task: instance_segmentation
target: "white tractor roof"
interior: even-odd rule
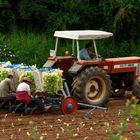
[[[75,30],[71,31],[55,31],[54,35],[55,37],[64,38],[77,40],[81,40],[94,39],[92,40],[96,39],[100,39],[107,38],[113,36],[113,33],[103,31],[95,30]]]

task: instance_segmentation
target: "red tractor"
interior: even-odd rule
[[[64,71],[63,76],[66,80],[69,86],[71,93],[71,95],[75,97],[77,101],[92,105],[96,105],[101,106],[105,104],[108,100],[111,94],[112,95],[113,94],[117,96],[121,96],[125,94],[125,90],[132,90],[133,88],[133,93],[136,97],[140,98],[140,78],[136,78],[140,75],[140,57],[134,57],[136,56],[130,57],[108,58],[104,59],[100,57],[99,57],[96,46],[96,40],[99,39],[107,38],[113,36],[113,34],[109,32],[100,31],[94,30],[86,30],[80,31],[82,30],[78,31],[57,31],[53,34],[56,38],[55,50],[50,50],[50,56],[47,61],[44,65],[44,67],[48,67],[59,68]],[[96,59],[90,60],[80,60],[79,51],[80,45],[80,41],[83,40],[92,40],[94,48]],[[72,40],[72,54],[69,56],[57,56],[59,50],[58,46],[59,42],[57,41],[61,38],[69,40]]]

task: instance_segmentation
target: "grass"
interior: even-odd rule
[[[37,64],[37,66],[41,67],[46,61],[49,54],[50,47],[51,48],[52,48],[54,44],[54,40],[52,37],[52,39],[45,34],[37,34],[29,32],[25,33],[20,31],[13,31],[13,32],[7,35],[4,35],[0,34],[0,43],[1,45],[5,45],[6,44],[8,49],[12,50],[12,51],[15,55],[15,57],[11,58],[9,58],[12,63],[24,63],[30,65]]]
[[[11,32],[12,33],[6,34],[0,34],[0,51],[1,53],[0,57],[0,61],[10,61],[13,63],[23,63],[28,65],[32,65],[36,64],[38,67],[42,67],[42,65],[46,62],[49,55],[50,49],[54,49],[55,45],[55,39],[52,35],[48,35],[44,33],[40,34],[35,33],[31,32],[24,32],[16,29]],[[122,42],[116,45],[112,45],[111,40],[112,39],[107,39],[103,40],[96,41],[97,45],[98,53],[105,58],[110,57],[130,56],[140,56],[139,41],[135,43],[136,42],[129,42],[131,43],[123,42]],[[71,40],[67,41],[63,39],[59,41],[59,46],[58,55],[63,55],[65,51],[69,50],[70,54],[71,54]],[[88,42],[82,41],[84,42],[80,42],[80,48],[84,47],[84,45]],[[3,46],[6,45],[6,47]]]

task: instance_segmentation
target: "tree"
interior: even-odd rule
[[[47,12],[46,14],[47,9],[46,11],[46,6],[44,6],[43,2],[39,0],[29,0],[31,1],[26,0],[22,0],[17,4],[18,8],[19,18],[21,26],[28,27],[27,29],[32,28],[38,31],[38,33],[41,29],[41,31],[45,28],[43,28],[45,25]]]
[[[138,17],[140,13],[140,8],[139,10],[140,4],[140,0],[109,0],[105,2],[101,2],[103,7],[104,7],[104,12],[106,16],[107,21],[112,23],[113,25],[113,29],[115,40],[133,40],[139,38],[140,24],[139,19]]]
[[[14,15],[11,11],[10,9],[11,7],[10,2],[9,4],[8,0],[0,0],[0,32],[5,32],[9,30],[10,30],[10,28],[14,25],[15,21],[15,19]]]

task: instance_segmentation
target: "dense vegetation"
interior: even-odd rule
[[[5,61],[10,59],[14,62],[19,63],[23,62],[29,64],[36,64],[40,66],[44,63],[48,56],[50,47],[54,46],[53,34],[55,30],[69,30],[88,29],[92,29],[109,31],[114,33],[113,41],[110,48],[113,53],[113,56],[138,55],[140,54],[140,49],[138,48],[140,35],[139,36],[140,28],[140,22],[139,18],[140,12],[140,0],[108,0],[104,1],[100,0],[56,0],[29,0],[31,1],[25,0],[0,0],[0,45],[1,51],[6,53],[1,54],[0,57],[1,61]],[[107,44],[104,41],[103,44]],[[4,47],[5,44],[8,47]],[[101,49],[104,51],[104,48]]]

